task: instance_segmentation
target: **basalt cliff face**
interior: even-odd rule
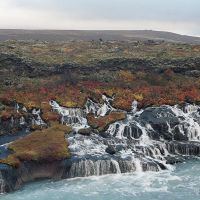
[[[66,178],[82,177],[115,173],[126,173],[138,171],[153,171],[166,170],[172,168],[175,163],[184,161],[188,159],[200,157],[200,107],[193,104],[187,104],[171,106],[164,105],[159,107],[150,107],[143,109],[137,109],[137,101],[133,101],[131,112],[116,109],[112,107],[112,99],[103,95],[102,99],[102,103],[97,103],[88,98],[83,109],[77,108],[68,108],[61,106],[55,101],[49,101],[53,113],[57,113],[60,117],[60,123],[67,126],[71,126],[72,130],[65,135],[65,139],[67,142],[66,149],[68,148],[70,152],[70,157],[56,160],[33,160],[35,159],[20,160],[20,164],[16,166],[9,165],[5,163],[0,164],[0,186],[1,192],[9,192],[20,188],[21,185],[27,182],[39,179],[47,178],[51,178],[55,180]],[[14,144],[16,140],[7,134],[5,143],[1,145],[1,160],[13,154],[9,149],[10,142]],[[41,119],[39,111],[33,110],[30,118],[33,124],[37,123],[38,126],[49,126]],[[88,123],[87,114],[93,114],[96,121],[99,120],[99,127],[107,123],[106,129],[99,129]],[[112,115],[112,113],[123,113],[125,117],[120,120],[113,115],[111,122],[106,116]],[[29,136],[31,130],[26,130],[25,134],[18,133],[20,138],[25,138]],[[23,122],[25,130],[29,127],[25,118]],[[22,109],[26,112],[30,112],[16,105],[14,109]],[[56,138],[56,129],[52,129],[55,131]],[[6,123],[12,123],[11,121]]]

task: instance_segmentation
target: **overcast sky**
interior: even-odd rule
[[[110,29],[127,30],[145,29],[152,30],[162,30],[175,32],[183,34],[195,35],[200,36],[200,0],[0,0],[0,28],[35,29],[79,29],[112,30]]]

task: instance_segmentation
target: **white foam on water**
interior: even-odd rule
[[[34,200],[38,199],[45,200],[64,200],[68,199],[73,200],[88,200],[88,198],[94,200],[108,200],[112,199],[123,200],[142,200],[151,199],[164,200],[177,199],[186,200],[190,199],[195,200],[199,200],[199,192],[200,184],[199,177],[196,175],[199,171],[199,162],[191,162],[179,165],[175,171],[146,172],[112,175],[107,175],[98,177],[96,176],[84,178],[77,178],[55,182],[51,181],[47,181],[32,183],[24,187],[23,189],[16,192],[0,196],[0,199],[5,200]]]
[[[76,155],[82,156],[89,155],[103,155],[105,154],[105,150],[107,146],[106,146],[98,135],[94,135],[90,137],[85,137],[81,135],[77,134],[76,135],[68,138],[69,144],[70,142],[69,148],[72,153]]]
[[[138,173],[139,173],[143,171],[141,164],[141,161],[139,159],[135,159],[134,162],[137,174]]]

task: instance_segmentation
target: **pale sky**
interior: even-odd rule
[[[0,0],[0,28],[9,29],[7,28],[18,29],[54,29],[75,30],[79,29],[88,30],[158,30],[169,31],[182,34],[195,35],[200,36],[200,0]]]

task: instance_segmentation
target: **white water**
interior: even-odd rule
[[[134,179],[140,177],[146,178],[143,172],[150,171],[160,171],[157,174],[162,175],[161,169],[168,169],[167,173],[172,173],[173,167],[167,162],[176,159],[184,159],[188,156],[200,156],[200,124],[200,107],[188,104],[182,107],[176,106],[169,106],[165,105],[160,107],[152,107],[138,111],[137,106],[137,102],[133,102],[132,108],[132,112],[127,113],[127,119],[111,124],[106,132],[103,138],[101,133],[97,134],[92,133],[89,137],[77,134],[71,134],[66,136],[69,141],[69,147],[72,157],[70,161],[72,164],[64,176],[65,178],[74,177],[84,177],[96,175],[114,174],[118,174],[129,172],[136,172],[130,176]],[[86,103],[85,109],[75,108],[66,108],[61,106],[55,101],[50,101],[53,111],[60,114],[62,123],[71,126],[76,132],[81,128],[85,128],[89,127],[87,123],[86,115],[91,112],[97,117],[103,116],[115,110],[110,103],[113,100],[103,96],[103,104],[96,103],[89,99]],[[42,124],[39,110],[33,110],[32,113],[36,116],[35,123]],[[113,154],[108,151],[108,146],[115,149]],[[155,173],[147,172],[147,176],[153,174],[157,177]],[[119,176],[122,180],[127,175]],[[22,123],[24,123],[22,118]]]
[[[108,175],[99,177],[79,178],[64,180],[57,182],[49,181],[45,181],[28,184],[19,191],[12,193],[0,196],[0,200],[64,200],[118,200],[169,200],[200,200],[200,161],[190,161],[190,162],[179,164],[174,171],[146,172],[140,172],[128,174]]]
[[[38,125],[39,126],[43,126],[44,125],[45,126],[46,125],[44,121],[42,119],[40,115],[41,113],[40,109],[33,109],[32,112],[32,114],[36,116],[36,117],[32,119],[32,124]]]
[[[64,124],[71,126],[75,131],[78,131],[80,129],[89,127],[87,121],[86,116],[88,113],[92,113],[97,117],[101,116],[101,117],[115,110],[111,105],[111,101],[114,99],[109,98],[104,95],[102,95],[103,104],[93,102],[91,99],[88,99],[86,103],[85,104],[85,109],[75,108],[68,108],[61,106],[55,101],[50,101],[49,103],[52,107],[52,111],[57,112],[61,117],[61,123]]]
[[[200,141],[200,112],[199,114],[200,107],[195,105],[191,105],[189,104],[182,108],[181,110],[178,105],[173,106],[163,105],[165,106],[157,107],[153,107],[149,109],[153,109],[156,110],[166,109],[166,111],[165,112],[161,111],[161,113],[156,114],[155,119],[170,118],[172,117],[177,118],[178,122],[177,126],[171,127],[171,126],[166,119],[166,123],[168,126],[168,132],[174,132],[177,128],[183,135],[187,133],[189,135],[187,135],[190,141]],[[128,137],[134,139],[138,139],[139,137],[138,131],[142,131],[142,137],[141,135],[140,141],[146,144],[150,142],[146,133],[153,130],[153,129],[149,123],[145,121],[143,125],[140,118],[139,122],[137,119],[143,112],[148,111],[148,107],[146,110],[141,110],[137,111],[137,103],[133,101],[132,112],[127,116],[127,120],[122,122],[117,122],[111,125],[110,126],[107,132],[121,139],[125,137],[127,138]],[[137,128],[137,132],[136,135],[133,135],[131,127],[133,125]],[[129,130],[129,135],[124,135],[125,129],[126,128],[130,129]]]
[[[96,103],[90,99],[88,99],[85,105],[86,113],[92,113],[96,115],[97,116],[104,116],[109,113],[115,110],[111,105],[111,103],[113,100],[113,98],[105,97],[107,96],[103,95],[102,96],[103,103],[102,104],[100,103]]]
[[[105,139],[100,136],[93,134],[89,137],[78,135],[74,136],[74,135],[68,137],[69,143],[70,143],[69,147],[73,157],[78,158],[77,163],[73,163],[70,177],[79,176],[98,175],[99,170],[102,174],[122,172],[124,167],[126,168],[125,172],[130,171],[157,171],[164,167],[168,169],[174,168],[167,163],[166,157],[173,157],[180,154],[185,155],[191,155],[189,147],[184,149],[184,147],[174,146],[173,152],[169,152],[170,146],[165,143],[174,140],[175,134],[183,135],[185,141],[200,141],[200,117],[199,112],[200,108],[197,106],[188,104],[181,108],[178,106],[170,106],[164,105],[160,107],[154,107],[143,110],[137,110],[137,101],[134,101],[132,105],[132,112],[127,113],[127,119],[111,124],[106,132],[110,137]],[[53,110],[61,115],[61,122],[72,127],[76,131],[81,128],[85,128],[89,127],[87,123],[86,115],[89,113],[93,113],[96,117],[103,116],[115,110],[111,105],[111,101],[114,100],[102,95],[103,102],[102,104],[94,102],[90,99],[87,100],[84,110],[77,108],[64,108],[54,101],[49,102]],[[165,127],[164,131],[172,138],[167,140],[165,135],[160,134],[159,129],[158,130],[152,127],[156,123],[160,124]],[[119,148],[113,156],[106,152],[106,148],[110,145]],[[82,170],[78,170],[79,167]]]

